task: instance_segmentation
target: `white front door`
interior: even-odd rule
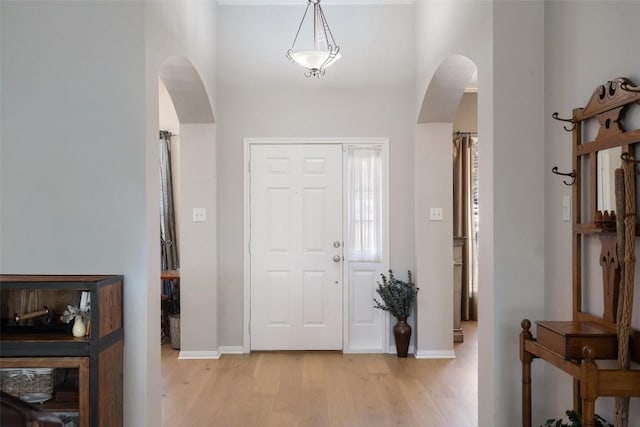
[[[342,146],[338,144],[311,144],[305,145],[287,144],[283,145],[252,145],[250,153],[250,244],[251,296],[250,341],[252,350],[342,350],[343,311],[342,210]]]

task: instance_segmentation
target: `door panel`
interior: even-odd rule
[[[322,350],[342,348],[342,318],[343,308],[342,267],[342,247],[336,248],[332,245],[336,241],[342,242],[342,145],[289,145],[252,145],[250,178],[251,216],[251,350]]]

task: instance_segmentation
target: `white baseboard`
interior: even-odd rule
[[[381,348],[352,348],[343,350],[344,355],[345,354],[381,354],[385,353],[383,349]]]
[[[244,347],[242,346],[222,346],[218,347],[218,352],[220,355],[227,354],[244,354]]]
[[[420,350],[415,353],[416,359],[454,359],[456,358],[454,350]]]
[[[180,351],[178,359],[182,360],[193,359],[219,359],[221,354],[217,351]]]

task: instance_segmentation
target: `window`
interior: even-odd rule
[[[348,256],[350,261],[369,262],[381,262],[382,256],[382,148],[378,146],[372,147],[348,146],[348,165],[347,169],[348,191]]]

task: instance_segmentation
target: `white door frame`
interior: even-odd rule
[[[293,144],[340,144],[344,146],[348,144],[382,144],[384,153],[384,216],[383,250],[385,255],[383,270],[388,270],[389,256],[389,151],[389,138],[369,138],[243,138],[243,180],[244,184],[243,203],[244,230],[243,239],[243,353],[250,353],[250,315],[251,275],[249,246],[250,242],[250,159],[251,145],[264,144],[278,145]],[[350,283],[348,283],[348,268],[343,268],[343,296],[343,351],[349,351],[349,297]],[[388,348],[389,330],[389,319],[387,315],[382,325],[385,342],[385,349]],[[346,195],[343,182],[343,200]],[[345,219],[343,210],[343,224]],[[342,205],[347,206],[345,201]]]

